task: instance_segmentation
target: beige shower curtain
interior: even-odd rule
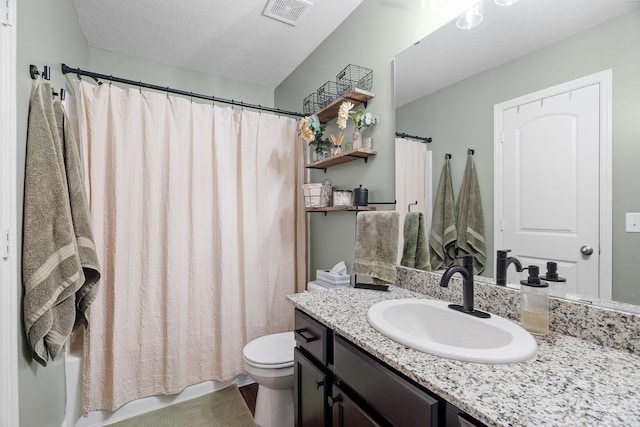
[[[148,396],[178,393],[190,385],[209,380],[227,381],[242,372],[242,350],[245,343],[260,335],[293,329],[293,308],[284,298],[305,281],[305,228],[301,191],[304,144],[298,139],[295,119],[190,102],[186,99],[135,89],[124,90],[110,85],[95,86],[80,81],[78,91],[78,119],[97,248],[103,270],[102,289],[90,310],[89,328],[84,335],[83,411],[113,410],[130,401]]]
[[[405,138],[395,137],[395,179],[396,209],[401,212],[400,221],[399,248],[403,248],[403,237],[404,217],[408,211],[409,204],[418,203],[410,206],[411,212],[423,212],[425,216],[427,236],[430,228],[432,215],[431,152],[427,148],[427,144],[422,142]],[[398,255],[398,264],[402,257],[402,249]]]

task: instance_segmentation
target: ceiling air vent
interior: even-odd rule
[[[298,19],[307,7],[313,5],[312,1],[304,0],[269,0],[264,10],[263,15],[286,23],[295,26]]]

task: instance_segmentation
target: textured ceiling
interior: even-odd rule
[[[313,5],[306,8],[294,26],[261,15],[268,0],[73,0],[81,26],[90,46],[159,63],[202,72],[225,78],[254,84],[272,89],[278,86],[332,31],[338,27],[363,0],[312,0]]]
[[[639,6],[640,1],[622,0],[522,0],[510,7],[497,7],[493,0],[485,0],[484,4],[483,21],[478,27],[470,30],[459,30],[452,21],[395,57],[396,99],[396,108],[478,73],[510,61],[524,54],[548,45]]]

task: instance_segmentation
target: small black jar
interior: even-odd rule
[[[368,188],[363,188],[360,184],[359,188],[355,188],[353,191],[353,202],[354,206],[367,206],[368,204]]]

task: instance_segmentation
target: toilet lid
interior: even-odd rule
[[[255,366],[263,366],[277,368],[291,366],[293,363],[293,357],[295,344],[295,340],[293,332],[285,332],[283,333],[271,334],[254,339],[245,346],[243,350],[243,355],[246,361]]]

